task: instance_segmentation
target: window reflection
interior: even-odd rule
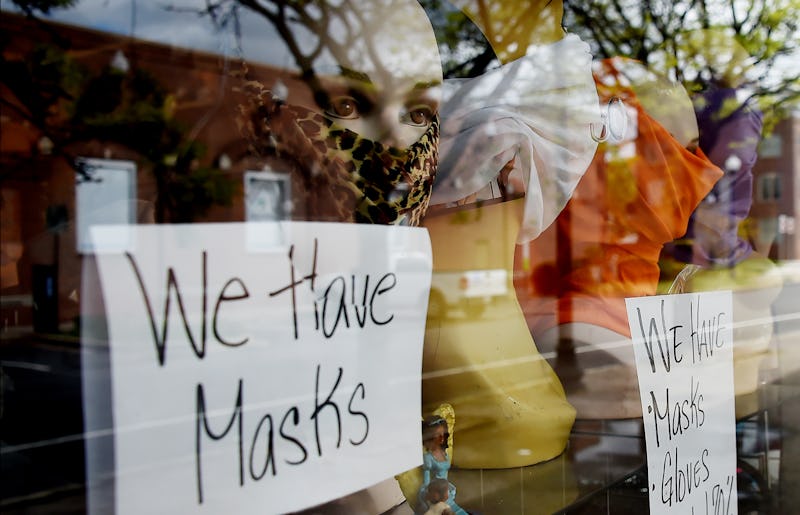
[[[103,347],[79,338],[88,320],[103,326],[102,298],[82,311],[81,303],[94,274],[86,230],[94,223],[175,223],[306,220],[419,224],[431,232],[435,264],[423,365],[425,413],[444,401],[454,403],[458,421],[451,482],[458,487],[459,505],[488,513],[526,513],[535,503],[552,512],[578,500],[602,511],[591,491],[645,484],[638,468],[644,456],[637,385],[623,298],[669,292],[732,289],[737,315],[736,385],[744,434],[739,453],[754,489],[743,506],[780,501],[793,480],[791,436],[769,424],[786,421],[794,399],[781,387],[792,383],[800,362],[792,351],[797,315],[797,149],[797,5],[780,2],[677,2],[642,13],[640,2],[426,0],[416,3],[235,1],[129,5],[83,0],[76,2],[19,2],[2,6],[0,252],[3,461],[3,510],[27,511],[71,498],[76,513],[85,512],[84,401],[93,395],[81,391],[80,349]],[[112,167],[89,175],[79,165],[81,157]],[[256,245],[274,244],[282,235],[253,233]],[[772,489],[772,502],[761,496],[764,483]],[[396,175],[389,181],[379,175],[389,167]],[[623,503],[610,511],[636,512]]]

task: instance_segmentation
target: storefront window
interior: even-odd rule
[[[683,1],[670,3],[551,0],[146,1],[13,1],[0,7],[0,174],[0,294],[0,461],[3,513],[143,513],[168,512],[436,514],[641,513],[791,513],[800,479],[797,414],[800,252],[794,221],[799,217],[798,2]]]

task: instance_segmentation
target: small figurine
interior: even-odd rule
[[[468,515],[469,513],[455,503],[456,487],[448,481],[448,472],[450,468],[452,456],[446,452],[453,447],[453,430],[455,423],[455,415],[452,405],[442,403],[432,414],[422,421],[423,465],[396,476],[401,489],[416,515]]]
[[[455,515],[467,515],[467,512],[455,503],[456,489],[454,485],[448,481],[448,474],[451,464],[451,457],[446,453],[451,441],[451,432],[446,418],[438,413],[425,418],[422,424],[422,436],[424,449],[423,460],[423,480],[419,491],[418,498],[421,506],[427,511],[437,500],[446,502]],[[431,484],[436,479],[447,481],[447,496],[441,499]]]

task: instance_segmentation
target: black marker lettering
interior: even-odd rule
[[[652,409],[654,424],[657,447],[660,447],[660,441],[658,427],[658,420],[666,420],[667,422],[669,439],[671,440],[672,432],[671,434],[669,415],[669,388],[666,388],[666,408],[663,413],[658,409],[658,405],[653,391],[650,391],[651,401],[651,406],[647,408],[649,413]]]
[[[322,312],[322,330],[326,338],[330,338],[335,332],[339,322],[343,314],[346,327],[350,328],[345,301],[345,296],[346,282],[342,276],[337,277],[330,283],[325,291]],[[327,329],[326,324],[327,316],[326,316],[329,297],[332,289],[337,284],[341,285],[341,289],[337,305],[336,306],[336,317],[330,330],[330,333]]]
[[[315,282],[317,275],[317,262],[318,242],[316,238],[314,240],[314,250],[312,264],[312,269],[310,273],[300,279],[295,280],[295,271],[293,259],[295,245],[291,245],[289,249],[288,255],[290,267],[290,282],[287,286],[268,293],[270,297],[278,295],[288,290],[291,290],[293,316],[294,336],[295,340],[298,339],[298,321],[296,293],[296,288],[306,280],[310,281],[310,288],[313,294],[315,287]]]
[[[354,411],[353,406],[353,402],[360,388],[361,394],[361,400],[365,399],[365,388],[363,383],[359,383],[355,388],[348,404],[348,412],[352,415],[356,415],[362,417],[365,425],[363,437],[357,441],[350,439],[350,443],[355,446],[361,445],[367,438],[369,431],[369,420],[366,414],[361,411]]]
[[[683,358],[683,354],[678,355],[678,347],[684,342],[680,341],[677,341],[677,329],[684,327],[681,325],[677,325],[672,327],[671,327],[669,331],[672,332],[673,359],[675,363],[681,363]]]
[[[224,340],[220,335],[217,326],[218,315],[220,307],[223,301],[233,301],[245,299],[249,297],[249,293],[244,283],[238,278],[231,278],[224,286],[216,302],[212,323],[213,333],[218,342],[224,345],[234,347],[243,345],[248,342],[249,338],[245,338],[238,342],[229,342]],[[231,284],[238,284],[241,288],[241,294],[228,296],[226,292]]]
[[[292,436],[285,433],[284,426],[290,414],[294,415],[292,421],[296,427],[299,423],[299,411],[297,407],[293,407],[287,411],[282,420],[280,426],[280,434],[282,438],[295,444],[303,454],[302,458],[296,461],[284,460],[291,465],[299,465],[306,461],[308,454],[303,444],[298,440]]]
[[[381,278],[371,296],[370,301],[370,316],[373,322],[377,325],[385,325],[392,321],[395,315],[391,314],[387,319],[380,321],[376,320],[374,307],[375,301],[375,297],[387,292],[396,286],[396,277],[394,273],[388,273]],[[386,279],[391,279],[391,284],[381,289],[381,286]]]
[[[658,329],[656,318],[651,318],[649,324],[647,333],[645,330],[640,308],[636,309],[641,332],[651,367],[652,372],[655,374],[656,370],[653,349],[654,334],[657,343],[663,365],[666,371],[670,372],[670,356],[668,348],[667,332],[664,321],[664,301],[662,298],[661,303],[662,324],[664,327],[664,342],[661,341],[661,336]]]
[[[720,312],[716,318],[716,324],[715,345],[718,349],[724,346],[724,341],[720,342],[720,333],[723,327],[721,322],[721,318],[726,315],[724,312]]]
[[[318,456],[322,456],[322,452],[320,436],[320,431],[318,418],[322,409],[328,407],[333,408],[336,416],[338,434],[336,447],[340,448],[342,429],[341,418],[338,406],[331,400],[341,380],[343,369],[339,366],[337,378],[325,401],[320,405],[319,400],[320,365],[317,365],[315,387],[315,408],[311,418],[314,422],[316,442],[317,446]]]
[[[249,456],[249,465],[251,478],[255,480],[260,480],[266,473],[268,467],[270,467],[274,477],[276,474],[276,469],[274,457],[274,432],[272,416],[266,413],[260,420],[256,428],[251,444]],[[266,453],[266,458],[264,464],[260,473],[256,473],[254,469],[254,457],[257,441],[263,425],[268,421],[269,425],[269,430],[267,434]]]
[[[238,421],[239,464],[239,482],[241,487],[244,483],[243,448],[243,416],[242,412],[243,398],[242,390],[243,382],[240,378],[238,384],[237,396],[234,411],[228,424],[221,434],[214,434],[209,426],[206,416],[206,410],[204,392],[202,384],[198,383],[196,390],[196,441],[195,450],[196,472],[198,495],[198,503],[203,504],[201,449],[202,432],[213,440],[219,440],[225,437],[232,428],[234,423]]]
[[[159,338],[152,306],[140,272],[133,255],[127,252],[125,254],[132,267],[146,307],[148,316],[160,366],[164,366],[166,358],[166,343],[171,300],[173,290],[174,290],[183,324],[195,355],[201,359],[205,356],[206,339],[207,293],[207,253],[203,250],[202,255],[202,320],[201,335],[199,347],[190,329],[180,291],[173,268],[169,267],[167,271],[167,288],[161,332],[161,337]]]
[[[355,292],[356,288],[355,281],[355,275],[351,275],[351,298],[353,307],[358,324],[362,329],[365,325],[367,317],[367,305],[366,301],[367,297],[367,291],[369,287],[369,282],[370,276],[366,274],[362,301],[360,305],[363,313],[359,314],[359,306],[355,300]]]

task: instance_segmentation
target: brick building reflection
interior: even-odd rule
[[[88,158],[129,161],[135,164],[135,197],[127,199],[136,223],[169,222],[219,222],[244,220],[243,174],[247,170],[261,170],[269,163],[252,159],[235,123],[236,104],[230,95],[235,82],[229,75],[240,63],[214,54],[188,50],[72,26],[30,20],[4,11],[0,20],[4,41],[2,49],[4,79],[0,84],[3,105],[0,129],[0,164],[2,168],[2,312],[0,329],[6,338],[29,333],[78,335],[82,256],[76,249],[76,158]],[[164,185],[163,169],[170,170],[169,153],[162,159],[168,166],[160,168],[141,141],[139,149],[123,143],[126,135],[112,134],[81,138],[79,127],[73,125],[75,104],[69,102],[72,91],[57,92],[45,90],[58,85],[40,80],[25,88],[16,70],[47,64],[33,56],[41,56],[45,47],[55,55],[64,55],[84,73],[93,76],[111,68],[126,76],[143,70],[165,96],[148,107],[170,111],[163,116],[181,127],[183,140],[174,142],[176,155],[184,144],[195,143],[204,150],[185,166],[191,172],[197,169],[214,170],[216,183],[205,184],[193,177],[192,187],[172,194],[185,196],[178,205],[161,201],[170,184]],[[280,79],[293,101],[310,101],[310,96],[288,72],[266,66],[252,68],[250,72],[268,86]],[[226,196],[192,198],[203,188],[230,188]],[[147,113],[130,125],[130,132],[147,132]],[[63,100],[46,107],[51,111],[40,113],[37,109],[62,92]],[[97,104],[110,101],[103,98],[89,98]],[[272,170],[281,172],[280,167],[272,163]]]

